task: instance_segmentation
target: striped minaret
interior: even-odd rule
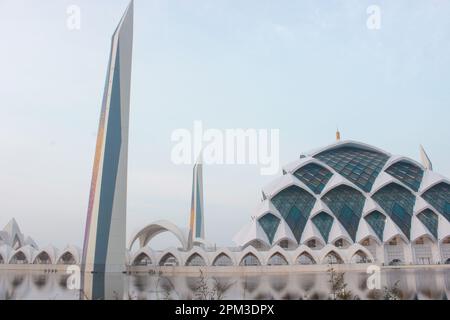
[[[203,186],[202,167],[201,154],[197,162],[194,166],[193,172],[192,191],[191,206],[190,219],[190,241],[192,245],[196,240],[204,240],[205,237],[204,232],[204,221],[203,198]]]
[[[82,262],[82,272],[121,272],[125,270],[126,254],[126,211],[127,189],[127,166],[130,90],[133,32],[133,1],[131,1],[117,27],[112,37],[110,54],[97,138],[89,200],[85,231]]]

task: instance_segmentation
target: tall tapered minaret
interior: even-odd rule
[[[82,271],[89,272],[120,272],[125,270],[126,254],[126,212],[127,190],[127,166],[130,92],[133,33],[133,1],[131,1],[117,27],[112,37],[110,54],[102,105],[96,145],[88,208],[85,230],[82,263]]]
[[[204,240],[205,237],[204,224],[203,193],[203,187],[202,164],[202,155],[200,155],[195,165],[193,170],[192,193],[191,203],[190,220],[190,240],[191,244],[198,240]]]

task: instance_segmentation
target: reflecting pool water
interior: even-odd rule
[[[68,274],[63,273],[23,272],[0,271],[0,300],[11,299],[48,299],[52,300],[65,299],[150,299],[154,300],[173,299],[327,299],[333,297],[330,279],[340,275],[323,272],[308,272],[285,274],[265,274],[255,275],[235,274],[221,275],[204,273],[197,275],[135,274],[92,275],[92,274],[82,276],[79,281]],[[397,299],[447,299],[450,294],[450,268],[422,268],[420,269],[382,269],[379,277],[362,272],[349,271],[344,273],[344,280],[352,298],[363,299],[383,299],[389,297],[385,294],[394,292]],[[378,289],[373,289],[374,284]]]

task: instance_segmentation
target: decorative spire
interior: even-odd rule
[[[337,127],[336,136],[336,141],[340,141],[341,139],[341,135],[339,130]]]
[[[432,163],[430,159],[424,149],[422,145],[420,145],[420,155],[422,164],[427,170],[431,170],[432,172],[433,168]]]

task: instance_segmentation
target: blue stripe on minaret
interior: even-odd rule
[[[201,208],[202,210],[201,204],[199,183],[198,174],[198,168],[197,166],[196,179],[196,186],[197,184],[196,192],[196,210],[195,214],[196,220],[196,237],[200,238],[201,237],[202,221],[202,213]]]
[[[122,132],[121,127],[121,107],[120,82],[119,43],[116,52],[115,65],[112,86],[109,113],[107,121],[107,127],[104,156],[100,197],[98,219],[97,225],[96,246],[94,262],[94,272],[104,272],[106,263],[108,244],[111,222],[117,174],[118,170],[121,147]]]

